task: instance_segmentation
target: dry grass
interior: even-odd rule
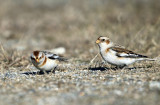
[[[0,104],[5,105],[13,104],[18,105],[24,104],[29,105],[47,105],[51,104],[60,105],[83,105],[81,104],[90,105],[104,104],[121,105],[129,104],[132,105],[157,105],[160,101],[160,60],[153,62],[143,62],[132,65],[122,70],[115,70],[109,65],[106,64],[102,69],[100,64],[101,60],[100,57],[96,58],[92,64],[89,64],[92,58],[99,52],[95,42],[98,36],[107,36],[115,42],[129,49],[149,56],[153,58],[159,57],[160,47],[160,34],[160,4],[159,0],[134,0],[130,1],[126,0],[93,0],[92,2],[88,0],[47,0],[43,1],[33,0],[13,0],[0,0],[0,77]],[[68,63],[61,64],[54,74],[40,75],[35,74],[36,70],[29,61],[29,56],[32,51],[37,49],[42,50],[50,50],[61,46],[66,48],[67,52],[63,56],[70,58]],[[30,72],[30,76],[26,74]]]

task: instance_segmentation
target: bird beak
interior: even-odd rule
[[[96,43],[99,44],[100,42],[100,40],[96,40]]]
[[[39,63],[39,59],[35,59],[37,60],[35,61]]]

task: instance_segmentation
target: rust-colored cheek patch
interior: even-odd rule
[[[47,60],[46,56],[44,62],[38,67],[41,67],[45,65],[47,61]]]
[[[111,42],[108,40],[106,40],[106,43],[109,44]]]
[[[109,51],[109,47],[107,50],[106,48],[106,53],[110,52]]]
[[[44,56],[44,54],[41,55],[43,56],[39,59],[42,59]]]

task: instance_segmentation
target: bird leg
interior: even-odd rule
[[[117,66],[114,68],[119,69],[125,69],[123,68],[127,65],[119,65],[121,66]]]
[[[47,74],[47,72],[42,70],[41,70],[37,73],[41,75],[42,74]]]
[[[57,66],[51,70],[51,73],[55,74],[55,70],[57,67]]]

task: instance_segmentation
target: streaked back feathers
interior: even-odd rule
[[[52,52],[44,51],[40,51],[42,52],[46,55],[45,56],[49,58],[49,59],[53,59],[61,61],[67,61],[67,59],[63,58],[63,57],[56,54],[50,53]]]
[[[123,48],[115,47],[113,47],[109,48],[117,52],[116,55],[119,57],[134,58],[149,58],[147,56],[135,53],[134,52]]]

